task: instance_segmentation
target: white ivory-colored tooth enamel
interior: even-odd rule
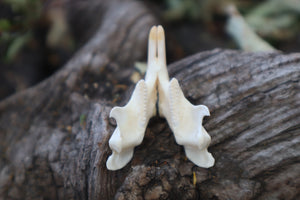
[[[132,159],[134,147],[141,144],[147,124],[150,118],[156,114],[156,103],[158,100],[158,111],[159,115],[166,118],[175,136],[176,141],[179,145],[183,145],[185,150],[186,155],[192,162],[201,167],[207,168],[214,165],[214,159],[207,149],[208,145],[210,144],[211,138],[203,127],[202,124],[203,117],[210,115],[208,108],[203,105],[194,106],[185,98],[183,93],[180,88],[178,81],[174,77],[170,82],[166,65],[165,42],[164,29],[160,26],[153,26],[150,31],[148,45],[148,65],[145,80],[140,80],[137,85],[127,105],[123,107],[114,107],[109,115],[117,120],[117,127],[114,132],[109,141],[109,145],[113,152],[107,161],[107,168],[111,170],[116,170],[125,166]]]

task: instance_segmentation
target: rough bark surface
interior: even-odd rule
[[[67,65],[51,77],[34,87],[3,100],[0,105],[0,199],[232,199],[296,199],[300,194],[300,54],[260,53],[247,53],[218,49],[197,54],[168,66],[170,76],[178,79],[186,96],[192,103],[208,105],[212,115],[204,120],[204,126],[213,139],[209,149],[216,159],[215,166],[209,169],[199,168],[186,159],[183,148],[176,144],[172,133],[165,120],[158,117],[151,119],[142,144],[136,148],[132,161],[123,169],[116,171],[108,171],[105,165],[106,159],[111,152],[108,146],[108,141],[115,127],[114,121],[109,118],[110,109],[115,105],[124,105],[132,91],[134,85],[130,80],[133,62],[144,57],[146,50],[148,31],[156,21],[140,2],[124,1],[107,1],[104,7],[98,29],[92,38],[70,61]]]

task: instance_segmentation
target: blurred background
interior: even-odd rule
[[[223,0],[146,0],[141,2],[145,4],[164,27],[167,35],[167,49],[171,49],[168,53],[168,64],[175,61],[198,52],[216,48],[237,49],[248,51],[280,51],[284,53],[300,51],[300,0]],[[90,37],[81,34],[71,17],[75,13],[70,13],[72,1],[54,0],[1,0],[0,6],[0,100],[36,84],[51,75],[66,63],[69,59]],[[97,22],[86,22],[92,24]]]

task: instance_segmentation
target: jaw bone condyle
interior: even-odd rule
[[[116,118],[117,126],[109,141],[109,145],[113,153],[108,159],[106,165],[109,170],[117,170],[123,167],[132,159],[133,155],[134,147],[142,143],[142,142],[149,119],[156,115],[156,102],[158,102],[158,107],[160,116],[165,117],[174,134],[177,143],[184,146],[186,157],[198,166],[207,168],[214,166],[214,159],[207,149],[211,139],[202,125],[203,116],[210,116],[209,111],[207,107],[203,105],[194,106],[185,98],[183,93],[180,88],[178,81],[174,77],[170,82],[166,66],[165,43],[165,38],[162,26],[153,26],[149,34],[148,49],[148,65],[145,80],[139,80],[129,101],[124,107],[115,107],[111,110],[110,117]],[[156,96],[158,91],[159,98]]]

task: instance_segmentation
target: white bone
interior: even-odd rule
[[[203,105],[194,106],[185,98],[176,79],[169,80],[166,64],[165,43],[164,29],[160,26],[153,26],[150,31],[148,45],[148,66],[145,79],[139,81],[127,105],[123,107],[114,107],[109,115],[117,120],[117,127],[114,132],[109,141],[109,145],[113,152],[107,161],[107,168],[111,170],[116,170],[125,166],[131,159],[133,155],[133,149],[142,142],[147,124],[150,118],[156,114],[156,103],[158,100],[158,109],[159,115],[166,118],[174,134],[177,143],[184,146],[185,152],[187,157],[198,166],[207,168],[214,165],[214,159],[207,149],[211,139],[202,125],[203,116],[210,116],[209,111],[207,107]]]
[[[110,113],[110,117],[114,117],[117,123],[117,127],[113,133],[109,141],[109,145],[112,150],[112,155],[108,159],[106,165],[109,170],[116,170],[122,168],[132,159],[134,147],[138,145],[142,142],[144,135],[145,130],[147,125],[150,118],[156,114],[156,107],[155,109],[157,98],[156,90],[157,74],[158,70],[155,63],[155,57],[157,50],[156,42],[157,34],[157,28],[153,27],[150,32],[149,37],[149,43],[148,50],[149,54],[148,65],[147,71],[146,80],[141,80],[138,82],[130,99],[126,106],[122,107],[114,107]]]
[[[180,88],[177,79],[173,78],[168,85],[159,86],[160,92],[159,90],[160,97],[164,97],[163,99],[159,98],[159,109],[162,115],[167,119],[168,123],[174,134],[176,141],[179,145],[183,145],[185,150],[186,155],[192,162],[201,167],[207,168],[214,166],[214,159],[211,154],[207,151],[207,147],[209,146],[211,139],[210,137],[202,125],[202,121],[204,116],[208,116],[210,115],[209,111],[207,107],[203,105],[194,106],[185,98],[183,93]]]

